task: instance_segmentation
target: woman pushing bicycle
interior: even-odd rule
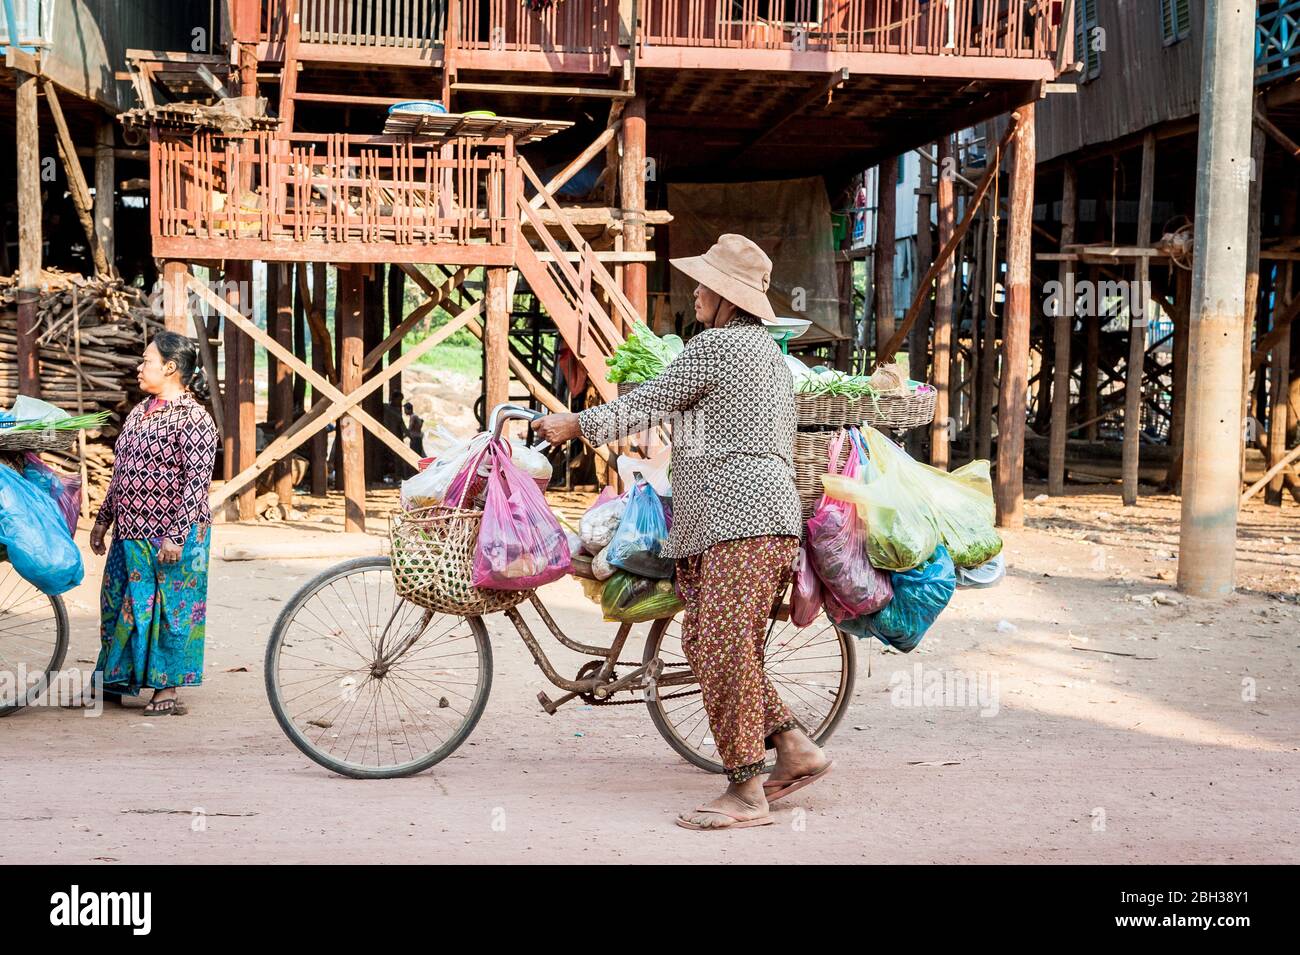
[[[721,796],[678,817],[679,826],[706,830],[771,825],[770,803],[824,777],[834,765],[792,714],[764,672],[764,645],[770,609],[788,580],[798,550],[802,519],[792,460],[796,418],[792,378],[780,350],[762,326],[776,319],[766,295],[772,262],[756,244],[741,235],[725,234],[703,255],[669,260],[698,284],[693,294],[696,319],[704,328],[656,378],[612,402],[575,414],[551,414],[533,422],[538,435],[554,444],[580,437],[596,447],[671,420],[675,429],[672,451],[673,520],[662,555],[676,559],[676,585],[685,606],[680,643],[701,688],[706,714],[730,783]],[[769,779],[762,781],[767,748],[776,748],[777,758]]]

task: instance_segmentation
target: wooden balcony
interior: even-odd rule
[[[190,260],[239,259],[273,261],[385,262],[500,265],[512,263],[518,225],[517,202],[518,178],[511,139],[458,139],[422,144],[407,137],[339,134],[295,134],[283,137],[267,131],[228,136],[205,130],[172,136],[154,129],[150,143],[153,252],[157,257]]]
[[[300,0],[301,60],[382,67],[454,64],[456,70],[608,75],[634,54],[638,68],[831,72],[845,67],[856,73],[1022,80],[1053,78],[1062,4],[1060,0],[639,0],[640,30],[629,27],[631,3],[614,0],[563,0],[537,12],[518,0]],[[261,0],[260,36],[266,58],[275,60],[289,0]]]

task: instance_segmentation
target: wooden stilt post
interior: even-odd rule
[[[363,276],[359,266],[338,271],[339,321],[336,336],[340,345],[339,371],[341,392],[347,394],[360,387],[362,379],[361,370],[364,351]],[[366,528],[366,487],[364,446],[365,441],[362,427],[350,413],[340,418],[338,431],[341,450],[341,468],[343,489],[345,497],[345,532],[362,534]]]
[[[1149,286],[1149,257],[1143,255],[1135,266],[1137,294],[1130,296],[1130,308],[1140,308],[1139,313],[1129,315],[1129,352],[1126,370],[1125,393],[1125,414],[1122,453],[1122,501],[1125,507],[1137,505],[1143,401],[1143,377],[1150,303]],[[1137,245],[1143,248],[1150,247],[1155,164],[1155,134],[1149,131],[1143,137],[1142,160],[1138,212]]]
[[[893,285],[895,252],[897,159],[891,157],[877,166],[877,185],[878,189],[875,246],[873,259],[874,269],[875,339],[876,363],[891,361],[893,356],[879,354],[894,334],[895,320],[893,296]]]
[[[977,419],[977,458],[990,459],[992,452],[992,431],[995,397],[998,379],[997,318],[994,310],[995,304],[996,278],[999,264],[997,210],[990,203],[990,214],[987,222],[982,265],[983,301],[981,359],[983,370],[981,378]]]
[[[275,326],[272,336],[288,350],[293,351],[293,274],[291,265],[283,263],[268,263],[268,277],[274,269],[277,285]],[[275,416],[271,429],[277,437],[293,422],[293,374],[283,362],[276,362],[274,379],[269,382],[269,389],[275,392]],[[285,517],[293,504],[294,490],[292,462],[287,457],[277,464],[273,473],[274,488]]]
[[[1287,453],[1288,421],[1287,409],[1291,388],[1290,376],[1292,324],[1284,326],[1271,352],[1269,371],[1269,407],[1268,466],[1276,465]],[[1294,235],[1296,220],[1297,188],[1293,179],[1282,190],[1281,230],[1283,235]],[[1279,308],[1282,302],[1291,302],[1296,291],[1293,261],[1278,264],[1281,272],[1279,293],[1273,297]],[[1286,475],[1280,472],[1270,483],[1265,492],[1265,502],[1278,507],[1282,502]]]
[[[1082,394],[1083,402],[1083,420],[1090,423],[1084,429],[1085,438],[1090,441],[1098,440],[1100,369],[1100,328],[1103,320],[1100,303],[1095,303],[1095,296],[1093,314],[1086,316],[1084,321],[1085,341]],[[1099,269],[1091,266],[1087,271],[1090,281],[1094,282],[1094,289]]]
[[[642,252],[646,250],[646,229],[644,225],[646,172],[646,100],[642,95],[627,101],[620,130],[623,147],[620,182],[622,208],[624,217],[623,246],[625,251]],[[626,264],[624,271],[624,293],[643,321],[647,316],[647,265],[641,261]]]
[[[42,259],[42,216],[37,97],[37,77],[15,69],[16,97],[16,167],[19,245],[18,262],[16,347],[18,367],[18,392],[38,398],[41,392],[37,339],[37,310]]]
[[[1252,123],[1251,164],[1253,174],[1250,181],[1248,204],[1246,267],[1244,286],[1244,334],[1242,344],[1242,388],[1240,420],[1243,437],[1239,450],[1239,466],[1240,482],[1245,483],[1247,443],[1254,438],[1246,436],[1251,387],[1253,343],[1260,297],[1260,239],[1263,185],[1263,163],[1266,147],[1266,135],[1258,123]]]
[[[389,266],[387,281],[387,298],[388,330],[389,334],[400,325],[404,318],[406,274],[399,264],[394,263]],[[398,413],[402,413],[403,396],[401,373],[391,377],[389,387],[390,401],[397,404]],[[388,352],[387,361],[389,365],[395,364],[402,355],[402,346],[400,342]]]
[[[978,457],[978,440],[982,425],[980,418],[982,410],[980,398],[983,378],[986,373],[982,356],[984,309],[982,297],[983,283],[983,251],[985,230],[980,222],[974,226],[971,280],[971,358],[967,455],[973,460]]]
[[[1023,527],[1023,470],[1031,296],[1031,237],[1034,177],[1036,160],[1034,114],[1035,107],[1032,103],[1021,107],[1021,124],[1011,147],[1007,249],[1006,298],[1003,320],[1002,370],[998,406],[998,438],[995,498],[999,527]]]
[[[937,391],[935,414],[930,433],[930,459],[932,466],[946,471],[950,463],[950,441],[955,433],[950,402],[954,283],[954,261],[950,259],[944,263],[936,279],[933,346],[933,370],[931,380]],[[954,180],[950,170],[952,155],[951,136],[943,136],[938,143],[939,176],[937,182],[938,242],[942,250],[952,239],[955,226]]]
[[[363,356],[384,340],[384,302],[381,283],[383,270],[373,266],[363,266],[363,295]],[[369,440],[366,445],[365,457],[367,481],[381,481],[388,468],[388,449],[377,440]],[[372,393],[362,404],[363,409],[377,420],[383,421],[383,394],[381,389]],[[382,370],[382,359],[376,363],[375,371]]]
[[[251,465],[256,456],[256,431],[254,397],[254,352],[252,340],[229,322],[225,322],[226,406],[225,464],[224,471],[227,480]],[[225,301],[246,316],[252,312],[251,262],[233,261],[228,264],[224,279]],[[255,486],[251,484],[236,497],[239,520],[255,519]]]
[[[487,303],[485,327],[485,377],[486,399],[485,412],[490,414],[492,408],[508,400],[509,378],[509,344],[508,340],[510,311],[508,288],[509,269],[500,267],[487,268]]]
[[[115,262],[115,156],[114,152],[115,136],[115,123],[111,120],[102,120],[96,126],[96,143],[94,153],[95,186],[94,205],[94,225],[108,265],[112,269]]]
[[[932,169],[927,157],[919,156],[919,183],[916,193],[916,212],[917,222],[915,275],[923,277],[933,261],[933,236],[930,226],[932,215],[932,202],[934,193]],[[910,377],[919,381],[929,381],[929,360],[931,313],[928,289],[918,288],[915,293],[925,297],[925,302],[908,335],[908,361]],[[926,431],[917,427],[907,433],[907,449],[912,456],[919,459],[924,455]]]
[[[1191,271],[1179,267],[1176,271],[1174,294],[1173,384],[1170,433],[1171,465],[1166,477],[1166,485],[1170,491],[1176,494],[1181,491],[1181,474],[1185,429],[1188,368],[1189,304],[1191,292]]]
[[[290,264],[288,283],[293,297],[293,349],[295,356],[305,363],[308,363],[308,347],[306,323],[306,304],[302,292],[302,283],[297,280],[306,268],[306,263]],[[293,410],[291,420],[296,419],[306,407],[306,378],[295,374],[293,382]]]
[[[1071,381],[1071,337],[1074,318],[1074,285],[1075,263],[1063,261],[1059,263],[1058,280],[1061,287],[1060,303],[1057,314],[1053,318],[1055,352],[1049,446],[1048,495],[1060,495],[1064,493],[1065,463]],[[1077,188],[1076,171],[1073,163],[1066,161],[1063,170],[1063,185],[1061,213],[1061,247],[1074,242],[1076,226]]]
[[[188,336],[193,328],[188,312],[188,294],[186,285],[187,265],[181,260],[167,260],[163,266],[163,317],[165,330]]]
[[[311,492],[314,497],[325,497],[328,493],[329,462],[328,457],[328,434],[323,430],[312,436],[310,454]],[[312,328],[326,328],[327,279],[327,263],[312,263],[311,296]],[[332,343],[328,340],[321,340],[314,336],[311,351],[313,369],[324,376],[331,363],[328,359]],[[327,399],[313,386],[311,403],[313,408]]]

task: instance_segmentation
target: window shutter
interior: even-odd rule
[[[1190,0],[1174,0],[1177,23],[1177,35],[1179,39],[1186,38],[1190,33],[1190,23],[1191,19],[1190,8]]]
[[[1083,65],[1082,81],[1087,81],[1097,77],[1100,73],[1100,51],[1093,48],[1093,31],[1097,26],[1096,0],[1076,0],[1075,9],[1075,39],[1076,57]]]

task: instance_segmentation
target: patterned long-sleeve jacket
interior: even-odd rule
[[[115,536],[124,539],[149,539],[166,537],[181,545],[194,523],[211,523],[208,498],[217,446],[217,433],[209,413],[186,391],[161,406],[148,411],[151,399],[140,403],[128,414],[115,445],[115,464],[106,497],[97,515],[96,526],[113,526]]]
[[[801,535],[801,508],[794,481],[793,448],[796,418],[792,377],[779,349],[758,320],[743,316],[725,327],[699,332],[659,376],[612,402],[581,412],[578,420],[584,438],[594,447],[648,429],[665,420],[672,426],[671,479],[673,491],[672,524],[663,556],[677,558],[695,555],[722,541],[765,535]]]

